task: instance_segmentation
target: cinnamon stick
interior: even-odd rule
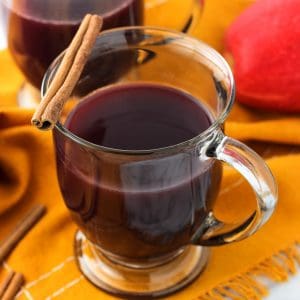
[[[42,217],[46,210],[45,206],[41,205],[36,205],[22,220],[12,231],[9,235],[2,243],[0,246],[0,262],[4,262],[3,261],[10,253],[18,243],[34,225],[38,220]]]
[[[7,275],[3,281],[0,286],[0,298],[1,300],[8,287],[15,273],[14,271],[10,271],[8,275]]]
[[[98,34],[102,27],[103,22],[101,17],[97,15],[92,15],[88,14],[84,18],[79,28],[66,52],[58,69],[46,93],[32,118],[32,124],[42,130],[47,130],[52,129],[59,118],[64,105],[70,96],[80,76],[95,42]]]
[[[15,274],[14,274],[3,296],[1,299],[4,300],[13,300],[21,288],[24,282],[24,278],[22,274],[21,273],[17,273]]]

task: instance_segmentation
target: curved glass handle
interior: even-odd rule
[[[206,149],[206,156],[215,158],[228,164],[241,173],[253,189],[256,195],[257,205],[255,212],[242,224],[232,229],[232,226],[225,224],[217,219],[211,211],[205,220],[192,238],[192,243],[203,245],[219,245],[241,240],[255,233],[271,216],[276,206],[277,200],[277,186],[274,178],[270,170],[262,158],[252,150],[244,144],[231,138],[227,137],[222,134],[218,136],[218,141]],[[221,229],[222,233],[218,233]]]

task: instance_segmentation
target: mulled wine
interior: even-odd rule
[[[173,87],[149,83],[115,84],[95,91],[79,103],[69,115],[64,125],[73,134],[91,144],[91,152],[77,143],[65,140],[63,136],[58,130],[54,131],[56,147],[58,177],[63,197],[75,221],[83,231],[89,240],[96,244],[100,249],[121,257],[140,259],[150,259],[167,254],[189,244],[192,235],[200,225],[211,209],[218,190],[221,176],[221,165],[214,161],[207,162],[199,160],[199,156],[193,150],[189,151],[159,156],[155,159],[147,159],[147,154],[141,152],[137,159],[125,151],[119,154],[109,153],[120,150],[139,151],[173,146],[192,139],[210,127],[213,119],[207,109],[189,94]],[[100,145],[104,151],[101,155],[92,149]]]
[[[107,1],[89,0],[74,0],[70,1],[64,0],[18,0],[9,5],[7,1],[3,1],[4,8],[8,15],[8,46],[16,62],[21,70],[25,75],[29,82],[39,89],[45,72],[54,58],[64,50],[69,44],[77,30],[82,19],[85,14],[90,13],[98,14],[102,16],[104,21],[103,29],[133,25],[142,25],[143,21],[143,0],[111,0]]]

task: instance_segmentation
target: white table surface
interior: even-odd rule
[[[271,284],[270,287],[270,295],[264,299],[267,300],[300,300],[300,271],[294,276],[290,277],[289,281],[284,283],[276,284]],[[0,49],[6,48],[6,44],[5,40],[2,26],[1,21],[1,9],[0,12]]]

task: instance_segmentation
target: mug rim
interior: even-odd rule
[[[191,145],[193,145],[201,140],[204,140],[222,124],[223,124],[229,113],[234,102],[235,92],[235,84],[232,72],[228,64],[224,58],[220,53],[204,42],[198,39],[181,32],[174,30],[165,28],[150,26],[129,26],[125,27],[121,27],[102,31],[98,34],[97,40],[103,36],[118,32],[133,31],[153,31],[175,35],[193,44],[197,44],[219,60],[223,66],[219,66],[228,78],[230,83],[226,100],[226,104],[220,114],[207,129],[190,139],[184,141],[180,143],[164,147],[141,150],[127,150],[107,147],[90,142],[74,134],[58,121],[55,125],[54,128],[62,134],[76,143],[94,150],[99,151],[107,152],[115,154],[133,155],[156,154],[181,148]],[[41,97],[43,97],[47,90],[47,85],[52,74],[56,69],[57,65],[63,56],[65,52],[60,53],[51,64],[44,75],[41,87]],[[209,58],[205,57],[208,61]]]

